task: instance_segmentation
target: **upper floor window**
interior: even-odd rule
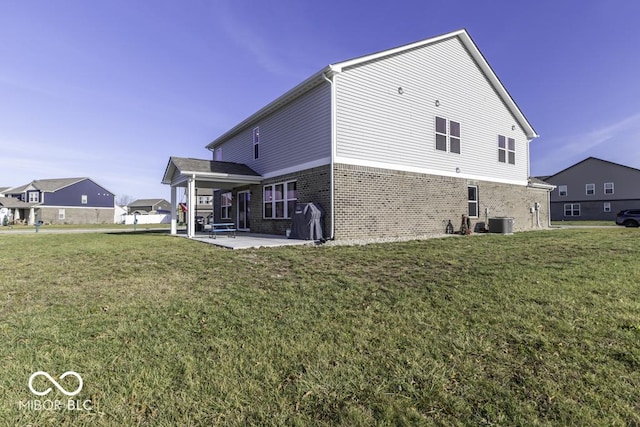
[[[607,194],[614,194],[614,183],[612,182],[606,182],[608,183],[604,183],[604,193]]]
[[[81,204],[87,204],[88,202],[88,196],[86,195],[81,195]]]
[[[461,127],[459,122],[449,120],[440,117],[436,117],[436,150],[443,151],[447,151],[459,154],[461,153]]]
[[[586,184],[585,187],[586,195],[595,195],[595,184]]]
[[[498,161],[504,163],[515,164],[515,139],[499,135],[498,138]]]
[[[567,196],[567,185],[559,185],[558,188],[559,196]]]
[[[253,129],[253,158],[258,160],[259,156],[259,150],[260,136],[260,132],[259,127],[257,127]]]
[[[35,191],[28,193],[28,202],[31,203],[38,203],[39,201],[39,192]]]

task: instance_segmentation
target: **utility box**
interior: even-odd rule
[[[513,227],[514,219],[510,217],[496,217],[492,218],[489,218],[489,233],[509,234],[513,234]]]

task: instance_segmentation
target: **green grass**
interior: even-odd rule
[[[0,236],[0,301],[1,425],[145,425],[164,426],[187,425],[390,425],[620,426],[640,424],[640,304],[638,230],[621,228],[561,230],[439,239],[425,241],[348,247],[301,247],[232,251],[165,235],[37,234]],[[85,386],[75,400],[91,400],[92,411],[26,409],[18,405],[37,398],[26,387],[29,376],[40,369],[56,377],[69,369],[81,373]],[[56,388],[46,399],[68,401]],[[41,390],[52,385],[40,378],[35,385]],[[78,384],[66,379],[60,382],[71,390]]]
[[[564,225],[573,226],[616,226],[615,220],[570,220],[564,221],[551,221],[552,226],[560,226]]]

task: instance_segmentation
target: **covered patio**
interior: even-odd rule
[[[12,223],[24,222],[29,225],[33,225],[36,221],[37,209],[36,203],[27,203],[12,197],[0,197],[0,220],[3,220],[5,216]],[[2,225],[1,221],[0,225]]]
[[[231,190],[235,188],[261,183],[263,177],[244,164],[188,158],[171,157],[165,170],[162,183],[171,186],[171,224],[170,233],[175,236],[177,232],[178,205],[177,200],[177,188],[184,187],[187,201],[187,225],[186,236],[190,238],[201,238],[200,234],[196,234],[195,220],[196,188],[209,188],[219,190]],[[240,230],[246,228],[238,223],[238,218],[236,218],[235,225]]]
[[[223,236],[219,236],[215,239],[210,237],[208,233],[204,232],[198,232],[191,239],[201,242],[229,249],[245,249],[267,247],[275,247],[299,245],[313,245],[317,243],[312,240],[304,240],[290,239],[285,236],[281,235],[262,234],[242,232],[237,233],[235,237]]]

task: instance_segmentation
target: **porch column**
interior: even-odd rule
[[[188,221],[187,234],[189,238],[195,237],[195,189],[196,187],[194,178],[190,178],[188,181],[187,193],[188,205]]]
[[[171,188],[171,204],[170,235],[177,235],[177,188],[172,185]]]

